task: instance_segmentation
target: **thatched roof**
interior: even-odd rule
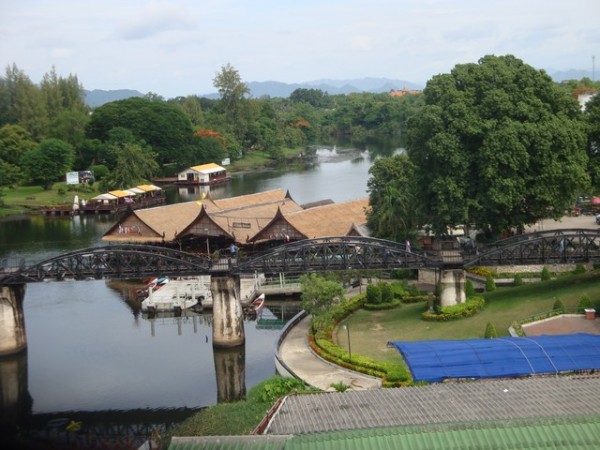
[[[208,219],[222,230],[222,234],[240,242],[244,242],[255,235],[271,221],[280,207],[286,214],[302,210],[300,206],[292,200],[289,194],[280,189],[269,191],[224,199],[212,199],[209,195],[202,200],[175,204],[134,211],[111,228],[102,238],[106,241],[129,242],[155,242],[163,240],[167,242],[190,235],[204,235],[205,225],[195,226],[199,221]],[[204,214],[200,213],[204,208]]]
[[[256,234],[252,241],[268,240],[270,236],[277,236],[282,231],[289,232],[297,238],[310,238],[332,236],[344,236],[354,233],[354,224],[366,224],[366,211],[368,207],[368,198],[313,207],[290,213],[280,212],[273,219],[261,232]]]

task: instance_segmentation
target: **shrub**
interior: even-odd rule
[[[487,322],[485,331],[484,338],[489,339],[498,337],[497,336],[497,332],[495,327],[493,323],[491,322]]]
[[[247,400],[253,402],[274,402],[279,398],[293,392],[300,392],[308,390],[303,381],[295,378],[278,376],[274,376],[265,380],[251,390],[247,396]]]
[[[446,321],[458,319],[464,317],[470,317],[482,310],[485,304],[483,297],[477,296],[473,296],[464,303],[443,307],[437,312],[425,311],[422,315],[422,319],[429,321]]]
[[[335,383],[331,383],[331,385],[330,386],[334,388],[337,392],[343,392],[349,389],[350,387],[351,386],[347,385],[342,381]]]
[[[379,286],[381,293],[381,302],[384,303],[388,303],[392,302],[393,298],[394,297],[392,288],[390,284],[388,283],[380,283]]]
[[[576,267],[573,272],[575,274],[582,274],[586,272],[586,269],[584,265],[580,263],[579,262],[576,266]]]
[[[557,298],[554,303],[552,308],[553,310],[557,310],[564,311],[565,308],[564,305],[561,300]]]
[[[408,293],[405,284],[398,282],[391,282],[390,285],[393,295],[394,298],[402,299],[404,297],[408,295]]]
[[[366,293],[366,297],[367,303],[374,304],[378,304],[382,303],[382,296],[381,289],[378,285],[372,284],[368,284],[370,285],[367,285]]]
[[[493,277],[491,276],[493,275],[488,275],[486,278],[486,284],[485,286],[486,292],[491,292],[495,290],[496,288],[495,282]]]
[[[590,309],[592,307],[592,303],[590,298],[588,294],[583,294],[580,298],[580,299],[578,303],[578,308],[580,312],[582,312],[586,309]]]
[[[523,283],[523,279],[521,274],[516,274],[514,277],[514,286],[521,286]]]
[[[475,296],[475,291],[474,286],[471,280],[467,280],[465,284],[465,293],[467,298],[472,297],[474,294]]]
[[[551,279],[551,275],[547,267],[543,267],[541,274],[541,281],[547,281]]]
[[[466,270],[470,273],[483,277],[493,276],[494,272],[491,268],[482,266],[477,266],[475,267],[470,267]]]

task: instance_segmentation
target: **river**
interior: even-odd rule
[[[123,433],[138,434],[126,448],[133,448],[154,429],[164,432],[169,425],[167,417],[182,419],[201,408],[222,401],[237,400],[218,386],[218,362],[221,357],[241,361],[238,368],[244,382],[245,392],[234,393],[233,397],[242,397],[248,389],[275,373],[273,349],[280,330],[259,321],[245,321],[246,343],[234,356],[212,351],[211,315],[189,313],[179,318],[172,317],[149,319],[139,312],[139,303],[131,300],[130,293],[137,287],[128,283],[99,280],[34,283],[27,284],[24,305],[28,350],[24,355],[0,360],[0,372],[15,364],[24,372],[20,388],[28,399],[18,423],[32,434],[69,440],[70,433],[64,431],[65,423],[81,423],[81,434]],[[377,152],[372,149],[318,148],[314,161],[302,169],[267,171],[234,175],[230,183],[210,190],[213,197],[221,198],[280,188],[288,191],[299,204],[328,199],[339,202],[367,196],[368,171]],[[39,216],[27,216],[0,221],[0,258],[24,258],[37,261],[68,251],[102,244],[101,236],[115,221],[116,217],[78,216],[71,218],[46,218]],[[295,311],[289,307],[284,312],[278,299],[270,299],[264,314],[275,323],[292,317]],[[169,202],[196,200],[200,194],[200,188],[172,189],[168,191]],[[121,431],[123,421],[135,423],[139,431]],[[389,154],[389,147],[382,152]]]

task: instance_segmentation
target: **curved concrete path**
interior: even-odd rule
[[[310,317],[306,317],[291,329],[279,347],[280,357],[294,374],[308,384],[325,391],[334,391],[330,384],[342,382],[353,390],[377,389],[381,387],[381,379],[373,377],[339,367],[322,359],[312,351],[308,344],[307,338],[310,324]]]

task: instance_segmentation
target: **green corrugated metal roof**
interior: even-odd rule
[[[567,448],[582,450],[596,450],[600,448],[600,417],[573,420],[562,424],[555,420],[548,420],[544,423],[534,423],[528,424],[524,421],[508,423],[504,422],[488,424],[476,423],[437,425],[413,427],[397,427],[373,429],[339,431],[319,434],[295,436],[285,443],[285,450],[339,450],[351,448],[355,450],[387,449],[434,450],[462,450],[466,449],[489,450],[553,450]]]
[[[274,450],[278,449],[291,450],[344,450],[350,448],[355,450],[388,449],[435,450],[462,450],[466,449],[489,450],[553,450],[567,448],[582,450],[596,450],[600,448],[600,417],[582,417],[578,418],[527,419],[523,420],[492,422],[473,422],[454,424],[443,424],[337,431],[333,432],[292,436],[258,436],[174,438],[168,450],[197,450],[202,449],[227,450],[247,449]]]

